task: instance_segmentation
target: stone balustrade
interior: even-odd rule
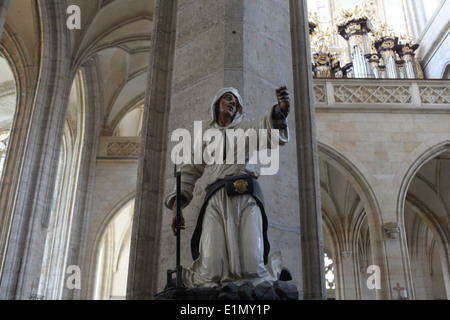
[[[101,136],[100,138],[99,149],[98,153],[97,160],[104,161],[137,161],[139,157],[140,149],[140,137],[123,137]]]
[[[316,111],[344,111],[346,110],[354,112],[388,112],[425,112],[429,113],[438,112],[450,112],[450,81],[446,80],[374,80],[370,79],[358,80],[314,79],[314,90],[316,105]]]

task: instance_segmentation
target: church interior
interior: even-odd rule
[[[170,213],[163,205],[164,196],[174,185],[170,135],[175,128],[192,127],[194,121],[205,119],[216,88],[235,85],[242,93],[247,113],[256,116],[274,102],[274,88],[282,83],[293,89],[290,0],[8,0],[0,2],[0,300],[100,300],[151,299],[166,283],[166,270],[173,267],[176,244],[170,228]],[[450,0],[307,0],[308,29],[316,132],[322,227],[325,300],[449,300],[450,296],[450,17]],[[262,177],[261,183],[266,199],[272,250],[280,250],[297,286],[302,288],[302,256],[299,250],[301,240],[296,155],[296,118],[288,118],[292,140],[280,150],[280,170],[275,177]],[[186,208],[186,229],[182,243],[182,265],[190,265],[189,242],[201,203],[199,199]],[[194,192],[200,200],[205,189],[200,180]]]

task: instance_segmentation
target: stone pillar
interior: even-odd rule
[[[161,216],[164,211],[161,189],[165,164],[167,132],[167,124],[170,107],[171,95],[171,83],[173,56],[174,35],[176,24],[177,1],[159,0],[155,2],[153,23],[154,27],[152,37],[148,75],[148,83],[145,101],[145,107],[142,131],[141,151],[138,174],[134,216],[132,233],[127,291],[127,299],[152,299],[157,290],[157,275],[159,268],[159,248],[161,229]]]
[[[41,65],[28,66],[41,70],[38,80],[32,90],[23,91],[22,95],[28,95],[33,97],[28,106],[33,111],[21,130],[25,130],[28,134],[25,141],[21,141],[24,145],[25,158],[17,160],[20,171],[15,192],[12,196],[15,202],[11,212],[2,213],[12,218],[7,230],[3,230],[7,238],[0,284],[0,299],[25,299],[36,298],[37,289],[41,272],[48,219],[51,209],[60,151],[64,129],[68,102],[73,76],[70,70],[70,56],[68,52],[68,37],[64,13],[66,9],[64,3],[46,0],[39,2],[42,15],[42,49],[40,53],[42,57]]]
[[[85,91],[85,113],[84,117],[85,125],[82,144],[82,153],[78,176],[77,191],[72,214],[71,233],[68,252],[65,266],[76,265],[80,266],[82,275],[81,286],[81,290],[75,290],[68,288],[64,283],[61,298],[63,300],[80,300],[89,299],[94,290],[93,288],[89,288],[89,277],[92,276],[88,271],[91,266],[92,258],[86,258],[85,253],[89,237],[87,228],[85,227],[92,213],[92,198],[94,197],[96,174],[98,166],[97,161],[97,156],[99,151],[101,124],[101,92],[98,71],[95,67],[94,59],[90,59],[82,66],[83,76],[83,87],[90,89]],[[64,274],[68,275],[65,270]]]
[[[0,36],[1,36],[4,24],[6,20],[7,12],[8,7],[10,0],[3,0],[0,4]]]
[[[306,1],[290,0],[290,5],[292,48],[294,75],[295,114],[296,128],[299,194],[301,237],[302,244],[303,280],[303,299],[326,299],[326,290],[324,272],[324,257],[322,225],[319,171],[316,131],[314,94],[313,90],[312,69],[309,36],[309,26]]]
[[[340,274],[342,278],[341,282],[336,281],[336,298],[340,300],[354,300],[361,299],[361,294],[358,295],[357,289],[359,285],[357,275],[359,271],[356,268],[357,263],[356,262],[357,257],[350,251],[344,251],[340,253],[339,258],[335,260],[336,266],[335,270],[340,270]],[[337,278],[335,275],[335,279]]]
[[[128,299],[150,298],[165,287],[166,270],[175,268],[175,239],[170,228],[171,212],[163,206],[164,195],[173,190],[175,184],[173,163],[170,158],[170,135],[175,129],[182,128],[192,131],[194,122],[209,119],[211,101],[219,88],[231,86],[237,88],[243,97],[245,112],[255,118],[265,115],[276,102],[275,88],[284,84],[292,88],[292,69],[289,24],[289,9],[285,1],[237,0],[198,0],[193,1],[180,1],[164,14],[164,23],[169,24],[169,20],[176,18],[176,32],[172,34],[174,26],[161,35],[159,18],[155,17],[154,24],[156,29],[152,38],[154,42],[167,43],[175,39],[173,53],[167,44],[164,52],[153,49],[150,59],[161,62],[156,66],[165,66],[164,70],[156,70],[151,66],[148,88],[155,91],[147,111],[150,115],[145,120],[148,132],[144,131],[143,150],[137,188],[137,202],[132,240],[132,248],[128,288]],[[295,140],[280,149],[280,172],[273,176],[261,176],[260,181],[266,202],[269,221],[269,240],[271,244],[271,253],[281,250],[284,264],[293,272],[295,285],[301,280],[300,243],[299,230],[297,180],[291,176],[296,170],[295,157]],[[190,251],[190,239],[195,227],[198,211],[203,201],[208,171],[197,183],[192,203],[182,211],[186,222],[186,230],[182,232],[181,266],[188,267],[192,262]],[[161,1],[155,11],[157,16],[162,5],[169,6],[168,1]],[[294,116],[290,117],[290,127],[295,129]],[[157,102],[159,94],[162,98]]]

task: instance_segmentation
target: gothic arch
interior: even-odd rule
[[[11,130],[12,121],[14,117],[15,113],[16,105],[16,90],[15,79],[8,62],[3,58],[0,53],[0,72],[2,73],[0,83],[0,180],[2,174],[3,164],[6,154],[8,143],[8,138],[10,134]]]
[[[427,162],[445,152],[450,151],[450,133],[447,140],[440,136],[435,137],[423,143],[419,146],[408,156],[400,167],[393,181],[396,185],[400,185],[399,192],[397,199],[397,217],[398,221],[403,221],[403,210],[405,203],[407,192],[412,181],[421,167]]]
[[[15,109],[8,146],[6,153],[0,189],[0,232],[2,236],[0,240],[0,251],[2,256],[6,247],[6,243],[9,237],[9,227],[12,216],[12,212],[14,205],[13,199],[18,187],[18,182],[21,172],[21,165],[25,150],[23,141],[27,140],[27,132],[28,122],[31,116],[31,110],[30,106],[33,98],[32,94],[28,94],[36,80],[36,75],[29,66],[34,64],[28,53],[20,34],[9,24],[5,22],[0,43],[0,52],[9,65],[13,74],[16,94],[16,104]],[[40,18],[39,15],[34,23],[36,29],[38,27]],[[3,266],[0,263],[0,274]],[[38,15],[38,10],[32,6],[37,12],[34,14]]]
[[[77,185],[75,187],[77,191],[73,211],[73,220],[71,228],[70,247],[66,265],[79,265],[82,270],[89,270],[85,265],[80,265],[80,261],[88,260],[89,255],[85,255],[89,230],[86,226],[87,221],[91,220],[92,195],[94,188],[96,160],[99,141],[101,117],[99,105],[103,104],[101,92],[98,88],[98,78],[95,66],[90,59],[77,71],[82,75],[82,85],[84,96],[85,112],[84,119],[84,137],[81,142],[82,152],[80,159]],[[83,298],[84,290],[88,281],[88,272],[82,272],[82,290],[70,290],[65,287],[63,288],[62,299],[68,299]]]
[[[154,5],[153,1],[136,1],[131,11],[128,2],[113,1],[102,3],[91,1],[80,4],[81,12],[97,12],[93,14],[84,16],[83,21],[82,32],[73,35],[71,42],[75,52],[74,63],[74,68],[80,68],[89,60],[91,65],[97,69],[99,88],[103,93],[103,103],[99,107],[102,111],[104,129],[103,134],[108,135],[112,134],[120,120],[125,114],[144,100],[144,96],[149,57],[149,50],[153,27],[153,15]]]
[[[363,204],[367,211],[367,215],[372,217],[370,218],[380,225],[382,220],[380,211],[377,200],[372,190],[370,183],[367,178],[357,166],[343,155],[336,150],[329,146],[318,141],[318,151],[321,158],[330,163],[346,177],[360,197]]]
[[[399,169],[399,174],[404,173],[397,200],[397,211],[398,219],[405,227],[407,223],[405,214],[407,207],[411,208],[426,225],[434,236],[439,248],[444,251],[441,253],[442,265],[445,287],[447,294],[447,298],[450,294],[449,279],[450,260],[449,262],[450,250],[450,225],[447,223],[450,212],[446,212],[441,210],[437,210],[436,203],[434,204],[433,208],[419,199],[420,195],[411,193],[411,187],[426,186],[429,190],[433,190],[433,185],[427,185],[423,178],[416,180],[419,173],[423,168],[434,160],[445,154],[449,155],[450,149],[450,137],[446,140],[440,136],[432,139],[422,144],[414,150],[406,160],[400,171]],[[413,274],[411,263],[409,265],[409,273]],[[407,243],[408,247],[414,245],[414,243]],[[400,176],[396,178],[400,181]],[[415,281],[414,276],[411,280]]]
[[[450,61],[447,61],[444,66],[441,78],[444,79],[450,79]]]
[[[440,265],[438,266],[442,271],[442,278],[447,300],[450,296],[450,263],[449,259],[450,245],[448,234],[434,213],[430,211],[430,209],[412,196],[408,195],[405,204],[407,204],[417,216],[415,224],[411,226],[417,228],[409,231],[410,236],[408,239],[408,244],[410,255],[411,265],[419,259],[420,259],[420,265],[426,265],[428,270],[432,270],[433,265],[429,256],[424,256],[423,251],[426,250],[432,254],[436,248],[440,257]],[[427,239],[424,240],[422,235],[428,231],[434,235],[432,245],[426,248],[423,246],[427,244]],[[424,296],[424,292],[419,292],[420,289],[415,284],[415,295],[420,297],[418,298],[423,300]],[[427,276],[425,276],[419,281],[425,282],[429,280]],[[413,271],[413,281],[415,282],[415,276]],[[425,298],[430,298],[430,295]]]
[[[25,106],[17,121],[17,140],[14,144],[18,149],[13,153],[16,157],[13,162],[10,158],[7,165],[13,166],[14,178],[10,181],[11,189],[2,192],[0,200],[2,208],[6,207],[8,218],[14,217],[8,231],[9,244],[6,250],[4,263],[10,267],[7,273],[2,276],[2,297],[8,299],[29,297],[28,287],[36,288],[43,262],[47,223],[51,209],[60,151],[62,143],[67,108],[71,86],[77,70],[71,69],[70,48],[70,35],[66,25],[66,16],[60,13],[66,11],[65,3],[45,0],[38,1],[11,1],[6,22],[5,31],[12,27],[8,24],[15,24],[16,31],[11,47],[24,49],[19,58],[15,57],[16,61],[23,62],[23,74],[18,78],[25,83],[19,88],[20,106]],[[4,37],[6,45],[11,38]],[[15,43],[21,44],[15,47]]]
[[[116,132],[120,125],[123,119],[133,111],[138,108],[142,106],[143,108],[144,101],[145,99],[144,94],[138,96],[134,99],[132,100],[126,105],[121,109],[120,113],[117,114],[111,122],[109,126],[113,132]],[[140,126],[143,124],[138,124],[136,125]]]
[[[97,230],[91,255],[92,257],[91,259],[92,263],[90,267],[90,276],[91,282],[89,286],[90,292],[87,293],[91,300],[102,296],[102,295],[98,293],[98,281],[102,278],[98,273],[98,269],[100,262],[100,253],[103,242],[104,237],[108,229],[111,225],[115,218],[121,211],[125,207],[129,205],[134,201],[135,197],[135,192],[132,192],[119,200],[112,208],[104,210],[109,210],[102,222],[102,223],[98,230]],[[131,238],[131,224],[132,220],[131,218],[129,229],[129,235]]]
[[[359,276],[360,265],[361,260],[360,256],[371,256],[372,253],[360,255],[361,227],[366,220],[366,215],[361,200],[354,189],[342,174],[337,175],[336,169],[324,164],[320,159],[321,181],[322,212],[324,235],[324,249],[333,260],[335,269],[335,289],[333,293],[327,287],[327,297],[334,297],[338,299],[361,299],[361,292]],[[363,251],[370,251],[370,248],[363,248]],[[366,269],[368,265],[364,265]]]
[[[103,92],[103,103],[99,107],[102,113],[104,119],[102,124],[106,130],[104,132],[108,135],[112,133],[125,114],[134,108],[143,103],[145,94],[145,84],[147,76],[148,60],[148,47],[146,52],[125,50],[121,45],[117,47],[110,47],[98,50],[85,57],[87,59],[82,62],[84,66],[88,61],[90,66],[96,69],[99,90]]]
[[[9,62],[0,51],[0,70],[1,74],[0,89],[0,131],[1,139],[0,162],[0,182],[1,184],[3,164],[8,152],[8,142],[14,118],[15,118],[17,106],[17,84],[16,78],[12,70]]]
[[[350,251],[355,255],[357,249],[361,227],[364,220],[368,221],[370,228],[370,239],[372,262],[380,267],[382,275],[386,275],[386,251],[382,231],[382,223],[381,212],[376,198],[369,182],[362,172],[360,162],[357,166],[343,155],[326,144],[319,142],[318,147],[319,157],[334,167],[345,177],[360,199],[363,210],[355,210],[350,222],[351,238],[350,247],[345,250]],[[381,290],[377,290],[377,299],[389,299],[388,280],[386,276],[382,276],[381,281]],[[361,292],[357,290],[356,295],[361,297]],[[357,267],[358,261],[353,257],[354,262]],[[332,230],[336,227],[332,228],[328,225],[326,229]],[[329,220],[326,217],[325,222]]]

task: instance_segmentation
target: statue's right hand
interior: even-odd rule
[[[177,207],[176,202],[175,202],[172,209],[172,222],[171,227],[174,235],[176,236],[177,234],[177,225],[176,221],[177,215]],[[185,221],[182,212],[180,208],[180,230],[184,230],[185,228]]]

